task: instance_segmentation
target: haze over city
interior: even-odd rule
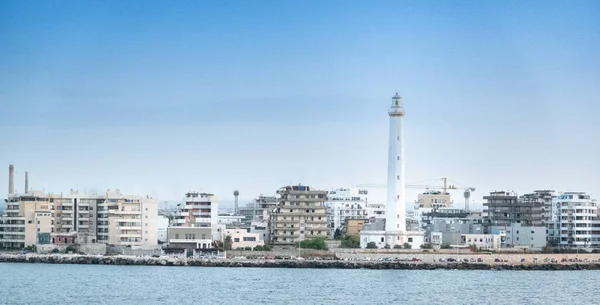
[[[175,8],[167,2],[146,7],[143,2],[75,2],[67,8],[54,2],[0,2],[0,136],[4,140],[0,158],[5,165],[16,164],[17,190],[22,189],[23,171],[29,171],[31,188],[63,193],[74,187],[91,192],[115,188],[131,193],[149,194],[162,200],[178,199],[188,190],[213,192],[226,202],[238,188],[244,201],[261,194],[272,194],[280,186],[300,183],[323,189],[386,182],[388,123],[387,109],[396,90],[402,95],[406,111],[405,126],[406,182],[411,182],[448,177],[477,188],[472,198],[478,202],[488,191],[503,189],[522,193],[542,188],[588,192],[596,198],[600,195],[598,151],[600,147],[600,75],[600,35],[599,2],[459,3],[305,1],[301,3],[279,2],[181,3]],[[0,175],[0,190],[6,190],[8,175]],[[413,201],[420,190],[408,190],[408,199]],[[461,191],[457,191],[453,200],[461,202]]]

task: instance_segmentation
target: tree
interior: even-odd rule
[[[359,236],[353,235],[345,235],[341,241],[341,247],[344,248],[360,248],[360,240]]]
[[[376,249],[378,248],[375,242],[368,242],[366,248],[369,249]]]
[[[231,250],[232,248],[232,239],[230,235],[227,235],[224,240],[224,245],[225,249],[223,250]]]
[[[551,238],[548,242],[547,246],[552,247],[557,247],[559,244],[558,239],[554,238]]]
[[[328,250],[326,242],[324,238],[314,238],[312,239],[306,239],[302,241],[296,243],[296,247],[300,246],[298,247],[305,249]]]
[[[384,247],[384,249],[390,249],[390,245],[388,244],[387,243]]]
[[[401,245],[395,244],[397,245],[394,245],[393,249],[402,249],[402,245]]]
[[[265,248],[262,247],[264,246],[259,245],[255,246],[253,250],[256,251],[261,251]]]
[[[441,249],[451,249],[451,248],[449,244],[442,244],[441,247]]]
[[[336,239],[337,240],[342,238],[342,233],[340,229],[338,228],[337,228],[334,233],[334,239]]]
[[[419,247],[422,249],[433,249],[433,245],[429,243],[424,243],[426,244],[423,244]]]
[[[403,248],[406,249],[412,249],[412,245],[410,243],[406,242],[403,244]]]

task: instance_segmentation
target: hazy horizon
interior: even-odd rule
[[[150,3],[138,1],[116,2],[0,1],[0,136],[5,140],[0,155],[5,174],[0,174],[0,191],[8,192],[8,164],[16,165],[16,190],[23,190],[23,172],[29,171],[30,187],[58,193],[74,188],[91,191],[118,188],[125,193],[147,194],[162,200],[179,200],[189,189],[214,193],[224,202],[233,199],[232,191],[238,189],[244,198],[273,194],[280,186],[300,184],[325,189],[386,182],[388,127],[387,110],[396,91],[402,95],[407,113],[404,122],[406,178],[407,183],[447,177],[478,189],[471,196],[476,202],[493,190],[513,190],[521,194],[540,189],[587,192],[600,199],[600,135],[600,2],[399,2],[395,1],[211,2]],[[407,199],[412,202],[419,190],[409,189]],[[452,193],[455,202],[462,202],[462,190]]]

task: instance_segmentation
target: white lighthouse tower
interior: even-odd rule
[[[401,96],[397,93],[392,98],[392,104],[388,111],[390,121],[388,155],[387,188],[387,196],[385,210],[385,225],[383,225],[383,219],[377,220],[368,224],[360,233],[360,244],[361,248],[371,247],[373,244],[378,248],[391,248],[397,246],[402,246],[406,243],[415,249],[420,247],[424,242],[424,233],[420,231],[408,231],[406,223],[406,202],[404,172],[403,122],[405,113]]]
[[[402,103],[402,99],[397,92],[392,98],[392,103],[388,112],[390,119],[389,139],[388,148],[387,190],[386,209],[385,208],[386,220],[385,231],[390,232],[395,231],[402,232],[406,232],[405,184],[404,179],[404,161],[403,138],[403,119],[405,112]],[[393,242],[388,244],[394,244]]]

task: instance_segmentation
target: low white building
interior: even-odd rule
[[[231,229],[225,229],[225,238],[230,235],[232,242],[232,249],[241,249],[249,247],[253,248],[257,246],[264,246],[264,240],[261,240],[259,233],[251,233],[248,229],[240,228],[233,228]]]
[[[474,245],[478,248],[485,249],[499,249],[501,246],[501,239],[499,234],[461,234],[461,239],[462,243],[460,244],[467,246]]]

